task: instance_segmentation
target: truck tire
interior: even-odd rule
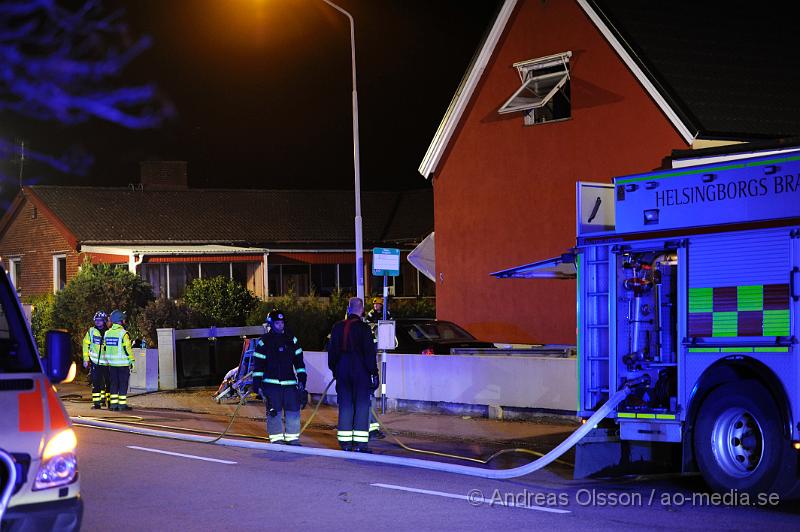
[[[791,446],[784,436],[778,407],[768,390],[758,382],[751,379],[723,384],[712,391],[701,405],[696,419],[693,442],[695,454],[700,471],[710,487],[719,492],[733,489],[751,494],[781,492],[793,484],[794,469],[787,464],[793,457]]]

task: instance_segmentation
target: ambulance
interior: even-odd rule
[[[0,265],[0,528],[4,531],[29,530],[58,530],[71,531],[80,529],[83,508],[80,496],[76,452],[76,436],[66,412],[53,386],[65,379],[71,366],[69,333],[62,331],[49,331],[46,338],[45,357],[40,357],[19,301],[5,271]]]

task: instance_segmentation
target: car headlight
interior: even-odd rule
[[[71,483],[77,474],[77,459],[74,453],[77,442],[73,429],[66,429],[55,436],[47,443],[43,455],[42,461],[35,479],[33,490],[38,490],[56,487]]]

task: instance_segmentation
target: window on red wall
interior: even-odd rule
[[[533,125],[553,121],[569,119],[571,115],[571,105],[569,60],[571,56],[571,51],[549,56],[520,62],[513,64],[519,74],[521,85],[503,105],[498,110],[498,114],[522,113],[525,125]]]

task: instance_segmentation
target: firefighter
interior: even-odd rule
[[[282,443],[299,446],[300,426],[301,395],[305,395],[307,376],[303,358],[303,351],[297,339],[286,329],[284,312],[273,308],[266,320],[269,325],[269,331],[257,340],[254,355],[253,388],[265,398],[267,412],[266,423],[270,443]]]
[[[107,326],[108,315],[102,311],[97,311],[93,318],[94,325],[88,330],[82,341],[83,361],[84,368],[90,368],[93,409],[100,409],[107,397],[109,386],[109,368],[108,361],[103,350],[103,341]]]
[[[111,386],[110,391],[110,410],[118,411],[131,410],[127,403],[127,395],[130,373],[135,367],[133,352],[130,337],[123,325],[125,318],[125,313],[120,310],[115,310],[110,314],[111,327],[104,335],[104,351],[109,364],[109,369]]]
[[[360,319],[364,310],[363,301],[356,297],[349,299],[347,318],[334,324],[328,349],[328,364],[336,380],[337,399],[339,407],[338,432],[337,437],[342,450],[368,453],[370,396],[377,387],[379,382],[376,358],[376,349],[370,327]]]
[[[372,302],[374,307],[366,314],[365,321],[373,326],[377,325],[378,321],[383,319],[383,311],[384,301],[382,297],[375,297]],[[388,320],[393,319],[390,312],[387,308],[387,315],[386,319]]]

